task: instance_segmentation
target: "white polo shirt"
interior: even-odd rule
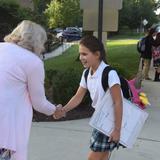
[[[95,108],[96,104],[100,102],[103,97],[105,93],[104,89],[103,88],[101,78],[102,80],[102,74],[105,67],[109,65],[107,64],[106,64],[102,61],[98,67],[96,71],[92,76],[91,74],[91,70],[89,70],[89,73],[87,79],[87,85],[85,79],[84,74],[86,70],[86,68],[83,72],[80,83],[80,86],[89,90],[92,101],[92,107]],[[118,76],[116,71],[112,70],[109,73],[108,78],[108,82],[109,88],[110,88],[116,84],[117,84],[121,85],[120,84],[119,76]]]

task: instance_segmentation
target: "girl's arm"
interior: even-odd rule
[[[118,142],[120,138],[121,125],[122,121],[123,108],[122,105],[123,104],[122,101],[121,88],[119,84],[116,84],[110,88],[111,95],[113,100],[114,106],[114,111],[115,123],[115,127],[112,133],[111,134],[109,141],[111,141]]]
[[[80,86],[77,91],[76,93],[70,100],[63,108],[65,111],[66,112],[67,112],[75,108],[80,104],[86,93],[87,89],[84,88]]]
[[[54,118],[57,119],[61,118],[65,116],[67,112],[77,107],[81,102],[86,93],[87,89],[84,88],[80,86],[77,91],[76,93],[65,106],[61,109],[61,108],[56,110],[54,114]]]

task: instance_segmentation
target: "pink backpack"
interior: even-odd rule
[[[141,109],[145,109],[145,106],[141,101],[139,97],[140,92],[142,92],[142,88],[140,87],[141,88],[137,88],[135,87],[136,79],[136,78],[133,79],[128,81],[128,83],[132,92],[133,97],[132,98],[132,102],[138,105]]]

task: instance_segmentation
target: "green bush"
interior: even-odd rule
[[[77,70],[71,69],[67,69],[69,70],[58,71],[54,70],[50,70],[46,71],[46,83],[49,83],[45,85],[49,87],[45,89],[47,90],[51,88],[52,88],[52,98],[56,103],[60,103],[64,104],[68,102],[69,99],[73,96],[77,89],[79,85],[80,76],[81,76],[80,74],[75,71]]]

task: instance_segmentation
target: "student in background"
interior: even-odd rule
[[[155,74],[154,81],[160,81],[160,30],[156,31],[158,32],[156,36],[156,38],[154,46],[152,48],[152,53],[153,61],[153,65],[155,69]]]
[[[150,28],[148,31],[147,35],[145,39],[145,50],[142,54],[141,52],[142,63],[143,61],[143,66],[142,70],[143,78],[147,80],[151,80],[151,79],[148,74],[149,74],[149,72],[152,56],[152,47],[154,44],[154,40],[153,36],[154,37],[156,33],[155,29],[156,30],[155,28]]]

